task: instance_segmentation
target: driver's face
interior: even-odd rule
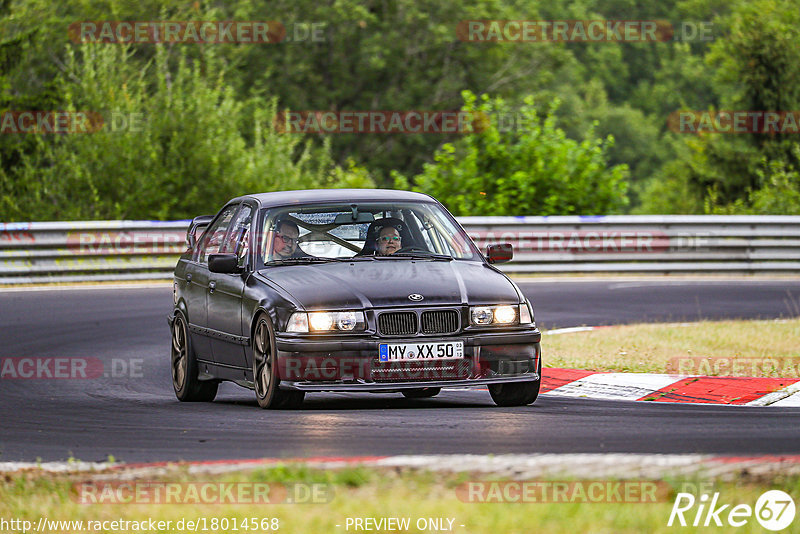
[[[289,225],[283,224],[278,229],[275,236],[273,249],[276,255],[281,258],[288,258],[295,252],[297,245],[297,239],[299,235],[298,231]]]
[[[401,239],[398,230],[387,226],[380,231],[377,241],[377,249],[379,255],[388,255],[392,254],[401,248]]]

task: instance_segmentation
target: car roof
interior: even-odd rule
[[[284,206],[286,205],[325,202],[345,202],[352,201],[356,202],[371,201],[406,201],[429,202],[435,201],[431,196],[420,193],[400,190],[380,189],[316,189],[310,190],[280,191],[246,195],[231,200],[231,202],[249,199],[256,199],[262,207]]]

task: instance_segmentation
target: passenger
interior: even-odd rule
[[[381,229],[377,239],[377,255],[390,255],[402,248],[402,241],[398,229],[392,226],[386,226]]]
[[[298,249],[299,227],[292,221],[285,220],[277,223],[276,230],[273,241],[273,259],[277,260],[302,257],[308,256],[302,250]]]
[[[401,219],[390,217],[380,219],[376,220],[370,224],[367,230],[364,246],[357,256],[372,255],[387,255],[396,252],[404,246],[408,246],[411,241],[411,238]],[[386,247],[380,248],[381,236],[388,237],[389,235],[398,239],[393,239],[386,240]],[[396,245],[388,245],[389,241],[394,241]],[[390,229],[395,232],[389,232]]]

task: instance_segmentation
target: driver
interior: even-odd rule
[[[377,255],[390,255],[398,251],[402,246],[402,242],[401,237],[397,228],[390,226],[386,226],[381,229],[377,239]]]
[[[276,229],[273,241],[273,259],[278,260],[302,257],[307,255],[298,248],[299,228],[296,223],[286,220],[277,222]]]

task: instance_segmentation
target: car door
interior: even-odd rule
[[[245,368],[245,347],[248,341],[248,332],[243,332],[242,311],[242,298],[249,267],[248,262],[252,221],[255,210],[253,206],[247,203],[243,203],[233,218],[224,242],[220,247],[219,254],[236,254],[239,259],[240,273],[231,274],[211,273],[209,280],[208,305],[208,327],[212,334],[210,341],[215,363],[220,366]]]
[[[198,245],[194,260],[187,269],[187,303],[190,334],[197,359],[213,362],[213,354],[211,340],[208,329],[208,298],[210,278],[210,272],[208,268],[208,256],[219,252],[220,247],[223,243],[233,217],[239,205],[235,204],[224,208],[211,224],[203,235],[202,240]]]

